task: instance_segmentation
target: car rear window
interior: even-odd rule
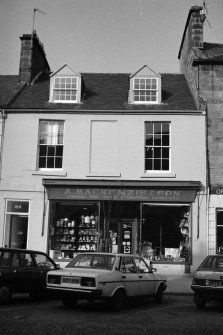
[[[217,256],[219,257],[208,257],[200,267],[199,269],[201,270],[204,269],[210,270],[221,271],[223,272],[223,256],[221,257]]]
[[[97,269],[112,270],[115,260],[115,256],[110,255],[96,254],[79,254],[65,267],[70,268],[92,268]]]
[[[5,266],[9,265],[9,261],[11,257],[11,252],[9,251],[0,251],[0,266]]]

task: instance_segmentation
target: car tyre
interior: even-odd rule
[[[163,302],[163,295],[164,289],[163,291],[163,286],[159,286],[159,287],[156,293],[154,298],[154,302],[158,304],[162,304]]]
[[[9,285],[5,284],[4,284],[0,286],[0,304],[5,305],[10,303],[12,298],[12,289]]]
[[[205,308],[205,304],[206,304],[205,300],[200,297],[199,295],[195,295],[194,297],[194,301],[197,309],[203,309]]]
[[[64,296],[66,297],[62,297],[62,303],[64,307],[69,308],[74,308],[76,306],[77,302],[77,300],[73,297],[68,297]]]
[[[126,292],[125,294],[124,290],[117,290],[113,295],[111,298],[111,306],[114,311],[118,311],[122,309],[123,309],[124,306],[126,301]]]

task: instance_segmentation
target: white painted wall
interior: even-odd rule
[[[22,114],[9,114],[6,121],[2,171],[2,180],[0,186],[0,243],[3,244],[4,232],[4,223],[5,199],[26,199],[31,200],[31,209],[29,221],[29,247],[35,249],[46,250],[48,227],[48,213],[46,213],[44,233],[42,237],[43,212],[43,191],[42,178],[92,179],[139,180],[199,181],[205,186],[206,179],[205,146],[205,115],[182,115],[173,113],[168,115],[151,114],[143,115],[130,115],[124,114],[116,115],[50,114]],[[149,174],[144,174],[144,125],[146,121],[169,121],[171,125],[171,173]],[[43,119],[65,120],[64,135],[64,149],[63,170],[43,172],[36,169],[37,163],[38,129],[39,121]],[[90,169],[91,131],[91,125],[97,121],[104,122],[109,121],[116,125],[113,135],[117,144],[117,161],[113,163],[114,174],[106,169],[95,176]],[[196,267],[207,250],[207,225],[205,196],[200,195],[193,207],[193,237],[192,244],[193,252],[197,255],[194,263]],[[197,233],[198,202],[200,207],[199,216],[199,237]],[[97,142],[101,139],[99,135]]]

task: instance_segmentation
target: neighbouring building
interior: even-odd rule
[[[223,44],[211,43],[204,42],[204,36],[203,27],[206,17],[206,13],[204,8],[199,6],[194,6],[190,10],[186,24],[184,33],[179,53],[179,57],[182,68],[182,72],[185,73],[189,86],[197,103],[198,108],[202,110],[205,108],[206,112],[206,135],[207,175],[207,199],[208,203],[207,207],[208,211],[207,215],[208,227],[207,254],[213,254],[223,252]]]
[[[65,65],[51,73],[43,47],[35,32],[21,36],[21,56],[18,76],[0,76],[0,97],[9,92],[10,97],[1,103],[1,153],[0,198],[0,240],[2,246],[29,248],[46,251],[58,261],[67,261],[77,253],[90,250],[97,251],[142,253],[151,258],[159,269],[167,273],[183,274],[194,270],[207,253],[208,233],[206,179],[206,109],[198,106],[190,90],[184,74],[158,73],[150,66],[145,65],[130,74],[122,73],[80,73],[74,69],[75,64]]]

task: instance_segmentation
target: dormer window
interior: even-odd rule
[[[76,102],[77,100],[77,78],[75,77],[55,77],[54,80],[53,96],[54,102]]]
[[[51,75],[50,80],[50,93],[49,102],[54,103],[80,103],[81,101],[81,90],[84,88],[80,86],[84,85],[84,83],[79,73],[73,70],[69,67],[69,66],[65,65],[63,67],[56,72]]]
[[[134,102],[137,103],[143,103],[147,102],[158,103],[158,79],[156,78],[135,78],[133,81],[133,88]]]
[[[130,76],[129,103],[134,104],[160,104],[161,102],[161,76],[152,70],[146,65],[143,66],[143,67],[136,72]]]

